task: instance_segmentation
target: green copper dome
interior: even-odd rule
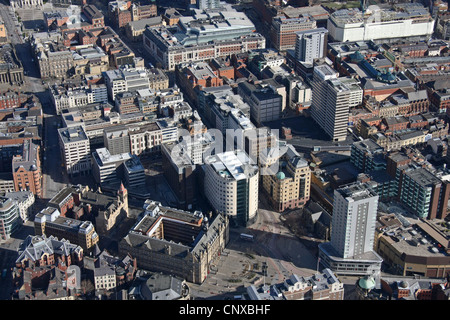
[[[277,173],[276,176],[279,180],[281,180],[285,178],[285,174],[284,173],[280,171],[280,172]]]
[[[362,278],[361,278],[358,283],[359,285],[362,289],[370,290],[374,289],[376,284],[374,278],[370,276],[366,276]]]

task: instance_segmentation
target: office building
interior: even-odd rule
[[[311,115],[313,119],[325,132],[332,141],[342,141],[346,139],[347,133],[349,114],[350,108],[354,107],[362,103],[363,90],[359,85],[359,81],[352,78],[338,77],[338,72],[325,64],[314,68],[312,84],[312,92]]]
[[[60,239],[65,239],[69,241],[73,244],[78,245],[82,248],[87,251],[94,247],[99,241],[99,237],[91,221],[83,221],[61,216],[61,214],[58,209],[51,207],[47,207],[40,211],[36,216],[34,222],[34,227],[36,236],[41,236],[45,235],[47,237],[53,236]]]
[[[118,125],[109,128],[105,128],[103,136],[105,149],[106,147],[111,155],[127,153],[131,152],[130,145],[130,138],[128,134],[128,128],[125,126]]]
[[[438,177],[425,168],[418,168],[413,166],[403,171],[402,176],[399,197],[400,201],[420,218],[429,219],[444,219],[447,215],[448,207],[447,203],[450,195],[450,186],[449,182]]]
[[[61,157],[67,173],[72,176],[75,175],[86,175],[90,173],[91,169],[91,159],[89,139],[86,134],[86,133],[82,125],[68,128],[64,128],[58,129],[59,141],[59,145],[61,153]]]
[[[29,191],[19,191],[17,192],[6,192],[4,196],[6,198],[12,199],[17,205],[19,210],[19,214],[22,222],[26,222],[29,220],[33,213],[33,209],[35,201],[35,197],[33,193]]]
[[[146,187],[146,179],[145,170],[139,158],[135,155],[131,155],[130,159],[126,160],[123,165],[124,182],[128,189],[132,191],[136,191],[146,193],[142,191],[144,191]]]
[[[380,272],[382,260],[374,251],[374,243],[376,222],[379,196],[366,185],[357,182],[352,184],[343,186],[334,191],[334,196],[331,235],[331,241],[319,245],[319,257],[323,265],[329,268],[338,274],[367,274],[371,272],[375,273]]]
[[[249,82],[240,82],[238,85],[238,93],[250,107],[250,117],[253,123],[259,126],[266,122],[272,121],[280,119],[284,104],[283,96],[279,94],[276,87],[272,85],[273,83],[254,84]]]
[[[131,154],[128,153],[112,154],[105,148],[100,148],[92,153],[92,173],[96,182],[103,187],[119,187],[121,182],[122,174],[121,175],[122,164],[127,160],[131,159]]]
[[[255,27],[243,12],[239,12],[229,7],[225,7],[221,12],[195,10],[193,16],[180,16],[178,24],[178,32],[171,32],[166,26],[148,28],[144,31],[143,38],[144,49],[160,63],[164,69],[173,70],[177,64],[201,61],[228,55],[245,52],[255,49],[260,49],[265,48],[265,38],[259,34],[254,33]]]
[[[296,33],[297,37],[295,47],[295,55],[297,60],[307,63],[312,64],[314,59],[318,59],[322,58],[326,56],[327,40],[328,30],[324,28],[317,28],[317,29],[301,31]]]
[[[115,101],[116,95],[119,93],[130,92],[150,88],[150,83],[148,71],[146,69],[130,68],[122,67],[122,68],[111,70],[104,72],[104,77],[105,81],[108,91],[109,98],[113,101]]]
[[[295,49],[297,38],[296,33],[300,31],[315,29],[316,27],[316,20],[308,15],[302,17],[290,18],[286,18],[285,16],[273,17],[270,32],[270,39],[272,44],[276,49],[280,51],[291,50]]]
[[[18,204],[12,199],[8,198],[0,198],[0,241],[4,241],[9,240],[11,236],[20,226],[20,216]]]
[[[250,159],[244,151],[240,150],[235,150],[209,156],[204,161],[204,195],[215,210],[230,217],[236,223],[242,225],[246,225],[254,221],[257,215],[258,203],[258,195],[259,173],[258,167],[252,164]]]
[[[431,16],[429,10],[420,3],[398,3],[389,8],[382,8],[376,5],[369,6],[365,11],[364,16],[360,8],[343,9],[333,12],[330,16],[327,22],[327,27],[330,37],[335,41],[343,42],[350,41],[361,41],[370,40],[379,41],[383,40],[387,42],[399,39],[417,39],[428,40],[433,33],[435,21]]]
[[[277,172],[272,172],[272,174],[267,173],[261,173],[262,185],[263,189],[269,200],[273,208],[278,212],[282,212],[288,209],[295,209],[304,207],[310,197],[311,173],[308,162],[300,156],[292,145],[286,145],[278,147],[278,154],[274,155],[269,152],[276,148],[267,149],[267,157],[261,160],[260,166],[269,170],[274,163],[278,168]]]
[[[137,266],[142,269],[169,274],[185,279],[190,283],[202,284],[208,275],[212,261],[222,253],[229,240],[229,224],[228,217],[220,214],[210,217],[204,216],[200,211],[190,212],[163,206],[157,202],[147,200],[144,205],[145,213],[136,223],[125,237],[119,243],[119,254],[124,255],[129,254],[136,258]]]
[[[196,204],[197,200],[196,175],[196,170],[197,166],[193,161],[190,155],[190,153],[187,147],[178,142],[170,142],[162,145],[161,151],[163,160],[162,163],[164,175],[177,200],[177,207],[184,210],[192,210]]]

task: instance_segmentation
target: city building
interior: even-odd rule
[[[174,70],[176,65],[182,63],[196,62],[228,55],[245,52],[255,49],[265,48],[265,37],[253,32],[255,28],[253,24],[246,16],[243,12],[237,12],[231,8],[217,13],[209,12],[200,13],[193,16],[180,17],[179,24],[179,32],[174,32],[170,30],[165,26],[146,29],[143,35],[143,39],[144,49],[160,63],[163,69]]]
[[[295,47],[297,39],[296,33],[300,31],[315,29],[316,27],[316,20],[308,15],[302,17],[292,18],[288,18],[284,16],[274,17],[272,21],[270,32],[270,40],[273,47],[280,51],[284,51],[289,49],[293,50]]]
[[[95,245],[100,240],[92,222],[78,220],[62,216],[58,209],[51,207],[46,207],[35,215],[34,226],[36,236],[40,236],[44,235],[48,237],[53,236],[60,239],[65,239],[71,243],[80,246],[83,250],[88,251],[95,246]]]
[[[404,171],[402,175],[401,186],[399,194],[400,201],[420,218],[429,219],[433,219],[437,218],[442,219],[446,218],[448,209],[447,204],[450,194],[450,188],[449,181],[444,181],[428,170],[424,168],[416,168],[413,166]]]
[[[205,158],[203,167],[204,173],[204,195],[215,211],[230,217],[234,223],[241,225],[246,225],[253,222],[256,218],[258,206],[258,197],[259,171],[257,165],[252,165],[249,157],[243,150],[236,150],[212,155]]]
[[[83,258],[84,250],[79,245],[73,244],[64,238],[60,240],[54,236],[37,235],[35,236],[29,235],[22,243],[18,251],[18,255],[13,270],[13,299],[24,300],[74,300],[78,296],[81,282],[81,272],[80,268],[83,263]]]
[[[96,191],[90,190],[88,186],[75,185],[70,185],[62,189],[48,202],[48,206],[57,210],[59,215],[63,218],[69,216],[75,217],[78,219],[94,220],[97,231],[101,234],[106,234],[119,225],[119,223],[128,218],[129,211],[128,206],[128,192],[122,183],[119,188],[115,190],[103,193],[100,189]]]
[[[0,18],[0,44],[8,43],[7,42],[8,38],[7,33],[7,29],[4,22],[2,18]]]
[[[95,84],[81,86],[75,85],[64,84],[62,85],[55,85],[50,87],[51,99],[57,114],[61,114],[65,110],[69,110],[78,107],[93,105],[97,106],[107,102],[108,96],[106,84]]]
[[[41,181],[42,177],[40,158],[40,146],[29,140],[25,140],[23,143],[21,153],[18,155],[13,156],[12,163],[12,170],[14,183],[16,191],[30,191],[37,197],[42,197],[42,185]]]
[[[62,268],[67,268],[72,265],[81,265],[83,258],[83,249],[78,245],[70,243],[68,240],[64,239],[59,240],[58,237],[41,235],[28,235],[19,248],[18,256],[15,262],[15,268],[21,269],[34,268],[50,265],[56,265]]]
[[[311,30],[307,30],[296,32],[295,55],[296,59],[302,62],[312,64],[314,59],[324,58],[326,55],[327,38],[328,30],[324,28],[318,28]]]
[[[143,89],[150,89],[150,82],[148,73],[146,69],[131,68],[127,68],[123,67],[118,69],[110,70],[105,72],[104,75],[105,82],[108,89],[108,94],[111,100],[115,102],[116,94],[121,93],[135,91]]]
[[[137,192],[142,194],[146,194],[145,190],[146,186],[146,179],[145,170],[139,158],[135,155],[131,155],[130,159],[126,160],[123,165],[124,182],[128,189],[132,192]]]
[[[7,43],[0,46],[0,83],[5,84],[16,85],[20,85],[24,80],[24,71],[23,66],[21,62],[18,58],[14,47],[11,44]]]
[[[192,210],[196,204],[197,200],[198,192],[196,188],[196,165],[191,157],[191,153],[187,146],[185,148],[180,142],[171,142],[169,143],[164,143],[161,148],[162,158],[162,163],[164,176],[170,187],[177,199],[177,208],[185,210]]]
[[[122,173],[123,165],[127,160],[131,159],[131,154],[127,153],[121,153],[111,154],[107,148],[100,148],[92,153],[92,173],[96,182],[103,188],[107,187],[111,188],[118,188],[124,176]]]
[[[343,42],[350,41],[378,40],[387,42],[399,39],[416,38],[427,40],[433,34],[435,21],[431,16],[429,10],[420,3],[400,3],[392,5],[392,8],[382,8],[376,5],[371,5],[365,10],[364,14],[359,8],[345,9],[341,9],[336,11],[331,14],[327,22],[327,27],[330,37],[335,41]]]
[[[393,223],[394,219],[386,217],[389,224],[383,223],[381,225],[383,229],[377,227],[377,237],[376,235],[377,246],[376,251],[391,268],[392,272],[401,276],[417,276],[433,278],[445,278],[449,276],[450,272],[449,264],[450,260],[448,253],[450,250],[448,234],[445,230],[445,227],[440,226],[438,221],[435,222],[421,219],[413,219],[395,216],[398,223]],[[380,220],[386,216],[381,216]]]
[[[22,222],[22,223],[26,222],[32,217],[34,206],[33,206],[35,202],[35,197],[33,193],[29,191],[20,191],[16,192],[6,192],[4,196],[6,198],[11,199],[16,202],[19,210],[19,215]]]
[[[31,46],[39,68],[41,78],[45,79],[54,78],[68,78],[70,73],[74,66],[74,58],[72,53],[68,47],[63,44],[61,34],[57,33],[58,37],[53,35],[49,37],[47,32],[43,33],[32,34]]]
[[[96,6],[92,4],[90,4],[82,7],[82,12],[87,18],[89,22],[94,28],[103,27],[105,26],[104,19],[104,17],[100,10],[98,10]]]
[[[81,175],[88,175],[91,171],[90,147],[89,140],[83,127],[84,126],[76,126],[68,128],[62,128],[58,129],[59,145],[63,162],[63,165],[70,176]]]
[[[2,242],[8,240],[11,236],[20,226],[20,217],[19,208],[17,202],[12,199],[8,198],[0,198],[0,239]]]
[[[157,153],[161,151],[161,144],[178,140],[178,127],[171,125],[165,120],[162,119],[157,121],[133,125],[129,127],[129,130],[131,154],[146,156]]]
[[[317,273],[310,277],[301,277],[295,274],[293,274],[285,279],[284,282],[270,285],[264,285],[258,288],[254,285],[247,287],[246,294],[244,299],[247,300],[344,300],[344,285],[330,269],[326,268],[321,273]]]
[[[334,192],[334,196],[331,233],[331,241],[319,244],[319,253],[320,263],[337,274],[362,275],[373,273],[376,274],[380,272],[383,259],[374,251],[375,231],[379,196],[366,185],[358,182],[338,188]]]
[[[137,267],[155,272],[160,272],[182,278],[189,282],[199,284],[203,283],[206,278],[213,259],[222,253],[229,240],[229,224],[228,217],[220,214],[208,218],[198,211],[194,213],[162,206],[159,202],[147,200],[144,206],[145,214],[140,218],[123,239],[119,243],[119,254],[129,254],[137,259]]]
[[[162,17],[158,16],[157,17],[153,17],[139,20],[135,21],[132,21],[125,25],[125,31],[127,38],[134,42],[142,42],[143,38],[143,34],[147,26],[152,27],[158,27],[163,25],[163,22]]]
[[[195,0],[196,6],[199,9],[210,9],[221,8],[219,7],[223,4],[219,1],[221,0]]]
[[[35,8],[33,9],[38,9],[42,8],[44,4],[42,0],[12,0],[10,3],[11,7],[15,9],[30,9]]]
[[[109,128],[105,128],[103,132],[104,132],[103,139],[104,137],[104,145],[111,155],[121,154],[130,152],[130,140],[127,127],[122,125],[118,125]]]
[[[347,133],[349,114],[349,109],[362,103],[363,91],[359,85],[359,81],[353,78],[342,77],[338,77],[338,73],[328,65],[324,64],[314,68],[312,84],[312,92],[311,115],[314,121],[322,128],[332,141],[342,141],[346,139]]]
[[[276,148],[268,149],[267,158],[262,159],[259,166],[265,168],[270,171],[273,164],[278,168],[277,172],[272,172],[272,174],[261,172],[262,188],[274,209],[280,213],[288,209],[304,208],[310,197],[311,171],[307,161],[301,157],[292,145],[280,146],[273,156],[272,152]]]
[[[190,300],[189,288],[185,280],[170,275],[166,275],[162,273],[153,273],[150,275],[144,275],[139,277],[128,291],[129,300],[151,300],[156,301],[179,300]]]
[[[275,87],[273,82],[260,84],[256,85],[247,81],[238,83],[238,93],[250,107],[250,118],[255,125],[259,126],[266,122],[272,121],[280,119],[282,111],[284,110],[285,102],[282,95],[278,93],[277,88]]]

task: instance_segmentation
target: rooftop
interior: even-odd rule
[[[239,180],[246,179],[254,175],[258,172],[258,166],[250,164],[250,159],[244,151],[238,150],[236,151],[230,151],[210,156],[205,159],[205,163],[211,166],[216,172],[218,174],[223,177],[233,178],[235,180]]]

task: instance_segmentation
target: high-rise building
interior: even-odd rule
[[[91,171],[90,148],[89,139],[83,127],[81,126],[74,126],[74,127],[58,129],[59,142],[63,163],[65,166],[66,170],[69,175],[75,175],[80,174],[82,175],[87,174]]]
[[[362,102],[363,90],[359,85],[359,81],[353,78],[342,77],[338,77],[338,72],[329,66],[325,64],[314,67],[312,86],[312,94],[311,115],[314,120],[325,132],[333,141],[342,141],[346,139],[347,133],[349,114],[350,108],[356,106]]]
[[[285,16],[273,17],[270,32],[270,39],[274,47],[278,50],[282,51],[295,48],[296,40],[297,38],[296,33],[300,31],[307,30],[316,29],[316,20],[310,16],[307,15],[303,17],[287,18]]]
[[[365,184],[357,182],[352,184],[346,185],[334,191],[334,196],[332,220],[331,241],[324,243],[319,246],[319,256],[323,265],[340,274],[362,274],[375,273],[380,270],[382,259],[374,251],[374,243],[376,222],[379,196]]]
[[[346,258],[364,253],[373,249],[375,227],[378,202],[378,195],[374,192],[366,188],[362,185],[354,184],[335,190],[332,220],[331,244],[343,258]]]
[[[258,185],[259,181],[258,168],[256,165],[252,165],[248,156],[244,151],[238,150],[216,154],[205,158],[204,171],[204,193],[206,197],[216,211],[227,215],[237,223],[243,225],[253,222],[256,217],[258,206]]]
[[[298,60],[304,62],[309,63],[313,63],[314,59],[322,58],[326,55],[326,51],[328,30],[324,28],[319,28],[310,30],[300,31],[296,33],[297,36],[295,48],[295,55]]]

